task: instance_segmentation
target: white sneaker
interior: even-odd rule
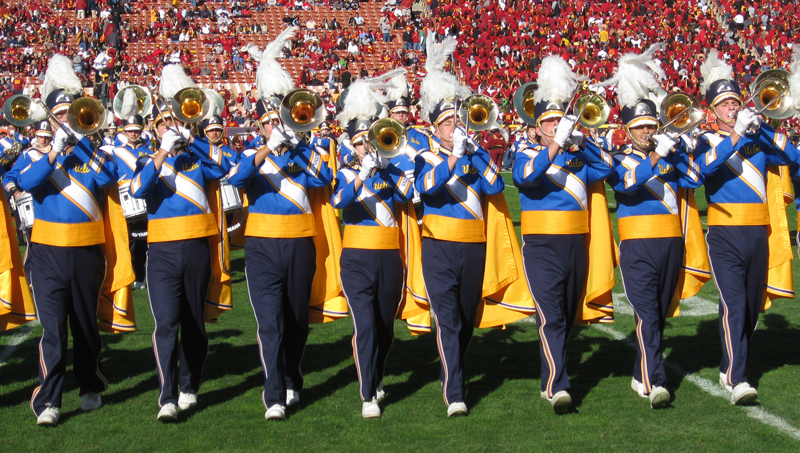
[[[733,392],[733,386],[727,384],[727,378],[726,373],[721,373],[720,371],[719,376],[719,383],[722,388],[729,392]]]
[[[552,398],[548,398],[546,392],[540,392],[540,396],[548,401],[551,405],[556,415],[560,415],[565,413],[568,411],[572,404],[571,396],[569,394],[566,390],[562,390],[555,393]]]
[[[377,401],[380,401],[385,397],[386,393],[384,390],[383,386],[383,382],[381,381],[378,385],[377,389],[376,394]]]
[[[649,396],[644,393],[644,388],[643,383],[640,382],[634,378],[632,378],[631,385],[631,389],[637,392],[638,396],[642,398],[649,398],[647,397]]]
[[[300,399],[299,398],[299,392],[287,388],[286,393],[286,405],[287,407],[292,405],[295,404],[299,403]]]
[[[285,407],[278,404],[275,404],[267,409],[265,415],[265,419],[270,420],[283,420],[285,417]]]
[[[659,386],[652,386],[649,396],[650,405],[652,409],[659,409],[667,407],[669,403],[671,397],[669,391],[663,387]]]
[[[187,410],[197,405],[197,394],[179,392],[178,407],[182,410]]]
[[[157,416],[157,420],[164,422],[173,422],[177,421],[178,417],[178,408],[176,404],[172,403],[168,403],[160,408]]]
[[[60,416],[60,409],[57,407],[47,407],[37,418],[37,424],[44,426],[54,426],[58,423]]]
[[[101,395],[95,392],[87,392],[81,396],[81,411],[88,412],[100,408],[102,404]]]
[[[381,417],[381,410],[378,404],[377,398],[373,398],[373,400],[369,402],[362,402],[362,417],[366,419],[367,418],[377,418]]]
[[[134,282],[132,285],[133,289],[135,290],[139,290],[146,289],[146,284],[143,282]]]
[[[751,387],[749,383],[745,382],[742,382],[735,385],[731,394],[731,403],[735,405],[742,405],[749,404],[755,402],[758,396],[758,393],[756,389]]]
[[[452,403],[448,406],[447,413],[447,417],[458,416],[464,416],[468,415],[468,410],[466,404],[462,402],[455,402],[457,403]]]

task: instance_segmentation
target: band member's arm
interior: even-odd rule
[[[587,140],[585,146],[582,152],[587,164],[587,182],[589,186],[605,179],[612,174],[614,167],[613,159],[610,154],[602,150],[593,142]]]
[[[299,146],[289,151],[290,160],[294,163],[301,167],[308,176],[308,186],[314,188],[326,186],[332,182],[333,176],[332,171],[320,154],[302,142]]]
[[[150,196],[153,192],[156,186],[159,176],[160,171],[155,168],[155,160],[152,156],[139,159],[130,187],[130,192],[133,197],[144,199]]]
[[[394,190],[394,199],[396,203],[406,203],[412,200],[414,196],[413,183],[405,174],[402,169],[399,168],[392,164],[389,164],[385,172],[381,173],[383,175],[388,177],[389,181],[388,181]]]
[[[694,156],[702,174],[708,176],[713,174],[726,163],[729,158],[736,152],[730,136],[726,137],[720,141],[717,135],[711,133],[707,133],[698,137],[697,145]]]
[[[505,187],[505,183],[504,179],[499,173],[499,169],[491,159],[488,152],[482,147],[478,147],[478,150],[472,154],[468,154],[468,158],[481,176],[481,186],[484,193],[493,195],[503,191]]]
[[[768,166],[772,166],[789,165],[797,161],[800,156],[796,147],[790,143],[785,134],[776,132],[773,128],[764,123],[757,133],[758,140],[763,143],[767,159],[766,160]]]
[[[17,160],[9,171],[4,174],[2,178],[3,187],[7,195],[11,196],[20,191],[17,180],[21,169],[23,164],[23,158],[26,154],[22,154]]]
[[[630,165],[616,159],[614,170],[608,178],[608,182],[616,192],[630,194],[634,193],[646,183],[653,175],[653,168],[649,158],[643,161]],[[634,162],[633,159],[628,159],[629,162]]]
[[[116,166],[112,157],[102,150],[94,145],[88,138],[84,137],[72,148],[72,154],[75,155],[89,168],[95,182],[100,187],[107,187],[116,184],[117,179],[116,174]]]
[[[682,188],[698,188],[704,183],[704,177],[700,171],[699,167],[683,149],[679,146],[677,150],[669,155],[667,159],[675,168],[679,175],[678,185]]]
[[[448,164],[448,159],[444,159],[428,151],[423,151],[415,157],[415,187],[420,194],[435,194],[444,188],[451,176],[451,171]]]
[[[551,159],[547,148],[540,148],[536,149],[528,147],[522,147],[517,151],[512,171],[512,175],[515,186],[520,187],[531,187],[539,184],[549,168],[551,164]]]
[[[195,138],[197,139],[191,141],[189,148],[193,155],[197,156],[203,165],[205,175],[205,168],[216,167],[221,167],[223,176],[229,172],[232,166],[226,157],[224,156],[222,147],[217,147],[216,149],[207,142],[207,141]],[[207,180],[210,177],[206,176]]]
[[[227,175],[229,183],[235,187],[240,188],[245,188],[249,186],[253,177],[258,173],[259,167],[255,165],[255,161],[257,152],[255,149],[247,149],[242,152],[242,156],[237,164],[231,168]]]
[[[17,184],[21,190],[31,193],[39,192],[47,183],[55,168],[55,164],[51,164],[46,156],[33,163],[27,154],[20,157],[14,166],[20,165],[20,170],[17,179]]]
[[[355,181],[358,179],[355,171],[348,169],[344,169],[338,172],[334,192],[331,198],[331,203],[334,208],[342,209],[354,203],[357,198],[357,192],[355,188]]]

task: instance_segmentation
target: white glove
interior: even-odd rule
[[[361,163],[361,169],[358,176],[362,181],[366,181],[369,177],[370,173],[375,169],[377,165],[377,161],[374,153],[368,153],[363,156]]]
[[[191,136],[192,135],[190,130],[184,127],[180,126],[177,129],[179,133],[186,141],[190,140]]]
[[[563,148],[570,137],[572,132],[573,127],[577,121],[577,118],[573,115],[567,115],[562,118],[559,123],[555,132],[554,140],[556,144]]]
[[[376,153],[373,154],[376,156],[376,167],[379,169],[384,169],[389,165],[390,161]],[[369,153],[372,154],[374,153]]]
[[[577,130],[573,130],[566,144],[567,145],[574,145],[579,148],[583,148],[586,140],[585,134]]]
[[[463,157],[466,149],[466,145],[468,138],[466,131],[462,128],[456,127],[453,132],[453,149],[451,154],[458,158]]]
[[[184,140],[183,136],[174,131],[175,130],[170,129],[165,132],[161,140],[160,149],[164,149],[168,152],[172,152],[173,149],[178,142]]]
[[[652,137],[652,139],[656,144],[655,152],[664,159],[668,155],[677,142],[666,134],[657,134]]]
[[[285,129],[283,133],[287,140],[286,144],[292,148],[296,148],[299,145],[300,141],[299,137],[297,135],[294,130],[290,129]]]
[[[53,138],[52,145],[53,149],[59,154],[63,153],[68,146],[73,145],[80,141],[84,136],[73,131],[65,124],[63,128],[58,128],[55,133]],[[75,140],[72,140],[74,136]]]
[[[752,109],[747,108],[738,112],[736,122],[734,128],[734,132],[743,137],[752,126],[756,126],[760,127],[760,123],[757,122],[758,117]]]
[[[272,152],[277,151],[280,147],[282,145],[288,141],[287,137],[279,128],[275,127],[272,131],[266,145]]]

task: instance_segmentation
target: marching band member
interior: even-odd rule
[[[327,121],[323,121],[318,127],[319,131],[313,134],[309,143],[310,146],[319,154],[323,157],[323,159],[331,165],[330,156],[337,156],[337,142],[335,137],[331,132],[330,126]]]
[[[219,236],[220,230],[205,189],[206,184],[223,178],[229,168],[228,161],[219,155],[186,143],[192,140],[190,132],[154,104],[153,115],[160,142],[159,151],[139,159],[130,188],[132,196],[147,199],[148,225],[147,288],[155,324],[153,343],[159,377],[158,420],[165,422],[177,421],[178,409],[185,410],[196,405],[202,370],[208,351],[208,339],[204,323],[207,296],[212,276],[210,237]],[[164,98],[171,99],[179,89],[195,86],[193,82],[179,65],[167,65],[163,70],[160,91]]]
[[[749,384],[746,371],[751,338],[757,324],[759,312],[769,307],[771,297],[794,297],[793,291],[768,282],[768,266],[776,249],[769,246],[768,235],[781,229],[769,208],[777,203],[768,180],[769,167],[791,164],[797,157],[796,150],[782,133],[777,133],[767,125],[762,125],[755,111],[743,105],[740,88],[733,79],[732,68],[719,58],[716,50],[710,50],[700,69],[703,79],[700,89],[716,118],[718,132],[706,132],[698,138],[694,156],[704,177],[708,204],[708,251],[716,285],[720,293],[719,328],[723,352],[720,368],[720,385],[731,393],[731,402],[738,405],[752,403],[758,398],[757,390]],[[763,297],[766,288],[769,297]]]
[[[390,116],[405,127],[408,135],[408,142],[402,153],[391,160],[394,165],[404,171],[407,178],[414,183],[415,159],[420,150],[428,147],[429,137],[415,128],[408,126],[410,100],[406,75],[406,69],[400,69],[387,74],[396,73],[391,78],[391,85],[385,92],[389,100],[387,104]],[[421,217],[422,204],[419,193],[414,189],[413,203],[416,210],[417,217]]]
[[[384,395],[380,384],[383,377],[384,364],[394,339],[394,318],[402,297],[404,266],[399,250],[399,227],[396,206],[410,201],[413,194],[412,184],[402,171],[373,149],[367,141],[369,129],[380,113],[376,108],[386,99],[374,92],[376,79],[359,79],[350,86],[349,95],[337,120],[346,126],[358,160],[357,168],[345,168],[339,171],[332,203],[335,207],[343,210],[344,235],[341,259],[341,282],[353,319],[354,331],[352,344],[362,402],[362,417],[367,418],[381,417],[381,409],[377,402]]]
[[[437,341],[442,367],[443,396],[448,416],[467,415],[463,366],[464,356],[473,332],[477,311],[480,304],[486,260],[486,242],[484,216],[482,204],[485,195],[500,194],[504,188],[504,181],[489,159],[488,152],[467,136],[463,126],[457,126],[454,101],[457,96],[463,98],[470,94],[469,88],[460,86],[454,76],[442,70],[448,57],[455,49],[457,41],[450,35],[437,45],[431,39],[428,43],[427,75],[420,86],[422,116],[435,127],[435,135],[429,142],[429,149],[423,150],[416,158],[415,187],[421,195],[424,211],[422,226],[422,270],[431,306],[436,315]]]
[[[100,362],[101,343],[96,316],[106,265],[101,246],[105,239],[102,210],[103,188],[114,185],[114,163],[88,139],[64,127],[56,132],[51,150],[46,153],[31,148],[20,160],[20,170],[17,181],[19,188],[32,194],[35,219],[31,236],[30,265],[34,298],[43,330],[40,351],[39,385],[33,392],[31,407],[40,425],[55,425],[59,421],[66,364],[68,324],[72,333],[74,346],[74,369],[82,400],[81,409],[88,412],[101,406],[100,393],[108,387]],[[58,119],[63,117],[74,97],[83,91],[80,81],[74,73],[69,58],[55,54],[50,60],[42,89],[48,107]]]
[[[513,182],[520,190],[522,251],[529,288],[536,305],[536,321],[540,338],[541,378],[541,397],[549,401],[556,415],[568,411],[572,403],[566,367],[566,341],[586,295],[588,261],[587,240],[590,224],[591,185],[604,181],[612,172],[612,158],[580,133],[572,130],[577,120],[574,116],[564,116],[568,101],[578,86],[575,75],[567,63],[557,56],[549,56],[542,61],[538,78],[539,87],[534,94],[536,127],[539,142],[535,147],[519,149],[513,168]]]
[[[316,268],[316,251],[313,237],[318,233],[310,196],[310,189],[328,186],[332,180],[332,172],[319,153],[299,139],[293,131],[280,125],[278,113],[273,107],[280,105],[280,99],[294,88],[292,78],[276,60],[286,43],[295,35],[297,27],[288,27],[261,53],[251,52],[260,62],[256,77],[260,100],[256,105],[266,145],[245,150],[240,161],[229,173],[228,180],[233,186],[246,189],[249,205],[249,214],[246,229],[245,262],[249,295],[258,326],[258,346],[265,377],[262,401],[266,408],[265,419],[285,419],[286,406],[297,403],[304,383],[300,365],[309,330],[309,305]],[[263,101],[269,98],[277,99],[269,103]]]
[[[620,246],[620,268],[626,295],[633,308],[636,325],[637,348],[631,387],[643,398],[649,398],[651,409],[664,408],[669,404],[670,394],[666,387],[666,372],[663,365],[661,344],[666,318],[676,311],[679,279],[685,253],[681,217],[681,188],[695,189],[703,183],[697,167],[681,146],[676,152],[676,141],[665,134],[653,136],[658,126],[658,116],[656,104],[648,98],[648,94],[656,92],[660,86],[653,74],[663,77],[664,73],[653,59],[654,52],[662,48],[657,44],[641,55],[627,53],[621,58],[615,76],[600,85],[618,83],[617,98],[621,107],[621,116],[632,143],[623,151],[614,155],[615,171],[607,180],[616,193]]]

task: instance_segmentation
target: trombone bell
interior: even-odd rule
[[[34,122],[34,120],[31,114],[31,107],[33,103],[33,99],[24,95],[14,95],[6,100],[3,107],[3,114],[9,123],[17,127],[26,127]]]
[[[402,153],[407,143],[407,132],[401,123],[391,118],[383,118],[373,123],[368,132],[368,141],[372,149],[380,156],[386,159],[391,159]]]
[[[185,88],[177,92],[173,98],[178,107],[173,109],[178,120],[187,123],[196,123],[202,121],[209,108],[209,101],[204,92],[200,88]]]
[[[498,109],[494,100],[487,96],[478,94],[469,96],[459,105],[458,116],[461,122],[468,127],[469,130],[476,131],[482,131],[487,130],[495,123],[498,116]]]
[[[83,135],[91,135],[103,128],[105,124],[105,109],[98,99],[87,97],[81,97],[72,102],[67,112],[67,120],[70,127],[76,132]]]
[[[538,87],[537,81],[525,83],[516,90],[513,99],[513,105],[519,117],[528,125],[536,125],[535,114],[535,104],[534,97],[535,91]]]
[[[606,123],[610,112],[610,108],[604,98],[595,94],[584,94],[577,99],[573,107],[573,114],[578,117],[578,123],[582,126],[588,129],[594,129]]]
[[[790,117],[798,112],[792,107],[794,102],[790,95],[790,84],[789,79],[790,75],[788,71],[779,68],[777,69],[770,69],[761,73],[756,79],[751,86],[753,101],[756,111],[760,112],[765,116],[771,119],[785,119]]]
[[[308,89],[296,89],[287,94],[281,103],[280,112],[280,116],[283,122],[291,129],[298,132],[309,132],[318,126],[326,118],[325,106],[320,96]]]
[[[684,92],[679,91],[668,94],[661,102],[659,118],[665,130],[676,135],[681,135],[697,127],[706,117],[700,107],[699,103],[695,98]]]

